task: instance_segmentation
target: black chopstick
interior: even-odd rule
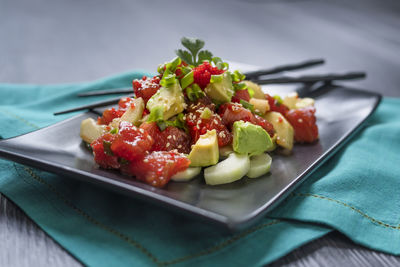
[[[104,95],[119,94],[123,94],[132,93],[133,91],[132,87],[128,88],[121,88],[109,89],[97,91],[92,91],[81,93],[78,94],[79,97],[96,96]]]
[[[57,112],[53,113],[55,115],[59,115],[72,112],[88,109],[90,110],[91,109],[116,104],[119,102],[120,98],[119,96],[118,98],[114,98],[103,101],[99,101],[94,103],[85,105],[78,107]],[[134,95],[128,95],[128,97],[132,97]]]
[[[362,79],[366,77],[366,73],[364,72],[348,72],[350,73],[340,74],[336,74],[316,75],[312,75],[296,77],[289,77],[285,76],[276,78],[257,80],[253,80],[257,83],[261,85],[270,84],[278,84],[301,83],[305,83],[326,82],[330,82],[336,80],[345,80]]]
[[[269,75],[278,73],[286,71],[297,70],[306,68],[326,63],[324,59],[311,59],[313,60],[309,60],[302,62],[298,63],[279,66],[270,69],[266,69],[254,71],[252,71],[244,73],[246,77],[246,79],[255,79],[258,77],[265,75]]]

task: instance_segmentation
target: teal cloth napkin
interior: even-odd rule
[[[22,208],[39,226],[82,262],[92,266],[127,266],[178,265],[209,266],[225,264],[231,266],[262,266],[286,254],[300,245],[322,236],[334,229],[339,230],[355,241],[369,247],[395,254],[400,254],[399,236],[400,226],[399,210],[400,196],[395,190],[399,188],[399,159],[400,143],[398,139],[400,128],[400,99],[385,99],[368,122],[368,127],[355,136],[351,142],[314,174],[280,206],[258,224],[239,233],[228,234],[214,227],[137,200],[116,194],[101,188],[4,160],[0,160],[0,191]],[[28,85],[0,84],[0,137],[7,138],[35,130],[72,116],[71,114],[56,117],[51,114],[56,111],[95,101],[94,99],[77,98],[76,94],[82,91],[129,86],[132,80],[148,73],[139,71],[126,73],[89,83],[38,86]],[[96,97],[99,101],[105,97]]]

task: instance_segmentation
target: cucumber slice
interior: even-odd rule
[[[240,179],[248,173],[250,166],[250,160],[247,154],[242,155],[235,153],[230,153],[228,158],[224,160],[213,166],[206,168],[204,172],[204,177],[207,184],[211,185],[215,185],[229,183],[233,182]]]
[[[201,167],[189,167],[184,171],[182,171],[177,173],[173,176],[170,178],[174,181],[178,181],[179,182],[184,181],[188,181],[192,179],[198,175],[201,171]]]
[[[249,171],[246,175],[250,178],[256,178],[261,176],[269,172],[271,166],[272,160],[272,159],[268,154],[264,153],[259,155],[253,156],[250,159],[250,167]]]

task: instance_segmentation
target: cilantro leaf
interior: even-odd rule
[[[203,48],[205,44],[206,43],[202,40],[195,38],[193,38],[183,37],[181,40],[182,45],[185,47],[192,53],[193,57],[194,58],[195,58],[199,50]]]
[[[211,61],[213,56],[211,52],[207,50],[203,50],[201,51],[200,51],[198,55],[198,59],[197,64],[201,64],[203,61],[208,60],[206,61]]]
[[[184,61],[188,64],[191,65],[195,65],[191,53],[190,53],[187,51],[180,49],[179,49],[175,51],[177,55],[178,56]]]

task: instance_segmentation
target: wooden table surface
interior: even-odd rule
[[[195,36],[206,40],[206,47],[224,59],[267,67],[321,57],[328,62],[323,66],[302,73],[344,72],[354,70],[366,70],[369,76],[366,80],[348,83],[352,86],[382,93],[385,96],[400,96],[400,1],[378,0],[334,0],[329,1],[307,0],[276,0],[264,1],[258,0],[210,1],[141,1],[117,0],[78,1],[24,0],[18,1],[0,0],[0,82],[45,84],[84,81],[91,80],[131,69],[154,70],[159,63],[171,59],[181,36]],[[80,266],[81,264],[50,238],[16,206],[0,195],[0,266]],[[303,246],[270,265],[278,266],[400,266],[400,258],[360,247],[339,233],[335,232]]]

